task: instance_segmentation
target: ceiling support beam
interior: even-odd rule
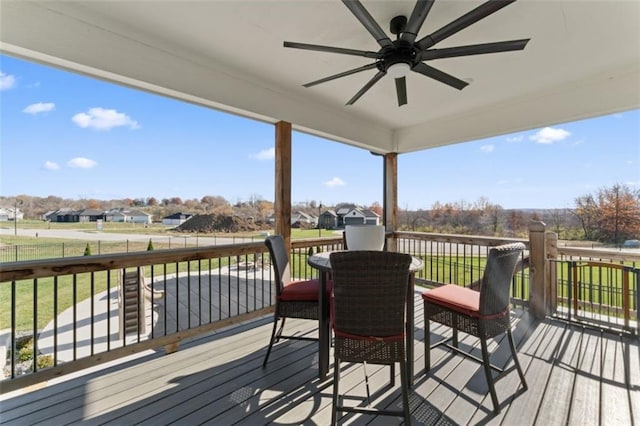
[[[290,122],[280,121],[275,124],[275,193],[274,202],[275,224],[275,232],[283,237],[288,254],[290,252],[291,242],[291,189],[292,169],[291,165],[292,157],[291,153],[292,135],[292,126]]]

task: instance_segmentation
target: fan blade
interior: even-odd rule
[[[308,83],[302,85],[307,88],[319,84],[339,78],[367,70],[372,69],[377,67],[377,63],[373,63],[367,65],[350,70],[337,74],[318,80]]]
[[[476,8],[429,35],[419,40],[416,44],[421,50],[426,50],[439,42],[453,35],[471,25],[507,6],[517,0],[489,0]]]
[[[327,46],[284,41],[284,47],[301,49],[306,50],[319,51],[323,52],[334,53],[357,56],[370,58],[377,59],[381,57],[377,52],[366,51]]]
[[[445,58],[448,58],[483,54],[504,52],[520,50],[524,49],[530,39],[519,39],[521,40],[516,40],[463,46],[439,49],[433,49],[422,52],[420,59],[421,61]]]
[[[357,92],[347,103],[346,105],[352,105],[379,80],[387,74],[383,71],[379,71],[376,75]]]
[[[376,40],[381,47],[388,47],[393,46],[392,41],[364,7],[359,0],[342,0],[345,5],[355,16]]]
[[[412,70],[419,73],[448,85],[457,89],[461,90],[468,85],[468,83],[453,76],[430,66],[423,63],[419,63],[419,64],[412,68]]]
[[[404,77],[400,77],[402,78],[397,78],[395,79],[396,89],[398,101],[398,106],[401,106],[407,104],[406,78]]]
[[[414,42],[420,29],[424,22],[435,0],[418,0],[410,17],[406,27],[401,37],[401,40],[406,41],[410,43]]]

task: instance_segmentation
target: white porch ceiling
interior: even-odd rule
[[[301,84],[367,64],[373,60],[358,57],[283,48],[283,40],[374,51],[379,48],[375,40],[340,1],[266,0],[242,1],[0,1],[0,50],[4,53],[33,60],[268,122],[290,121],[294,128],[380,153],[395,152],[402,153],[540,127],[640,107],[640,0],[519,0],[440,43],[437,48],[525,38],[532,38],[524,51],[435,60],[428,64],[471,83],[462,92],[414,72],[407,77],[408,104],[398,108],[393,80],[386,76],[351,107],[344,104],[377,72],[373,69],[306,89]],[[417,38],[430,33],[476,7],[481,1],[437,0]],[[389,36],[389,20],[398,14],[409,16],[416,2],[361,0],[363,4]]]

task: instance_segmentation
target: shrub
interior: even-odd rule
[[[33,358],[33,345],[29,345],[19,349],[18,354],[18,360],[19,362],[23,362],[34,359]]]
[[[37,368],[40,369],[51,367],[54,365],[54,361],[52,356],[50,355],[39,355],[37,359]]]

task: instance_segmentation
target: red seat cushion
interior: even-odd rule
[[[479,317],[479,310],[480,292],[455,285],[450,284],[423,292],[422,295],[424,301],[434,304],[474,317]]]
[[[281,295],[281,300],[286,301],[318,301],[320,281],[317,279],[308,280],[291,282],[287,285],[284,288]],[[332,291],[333,285],[332,280],[327,280],[326,287],[326,297],[329,297]]]

